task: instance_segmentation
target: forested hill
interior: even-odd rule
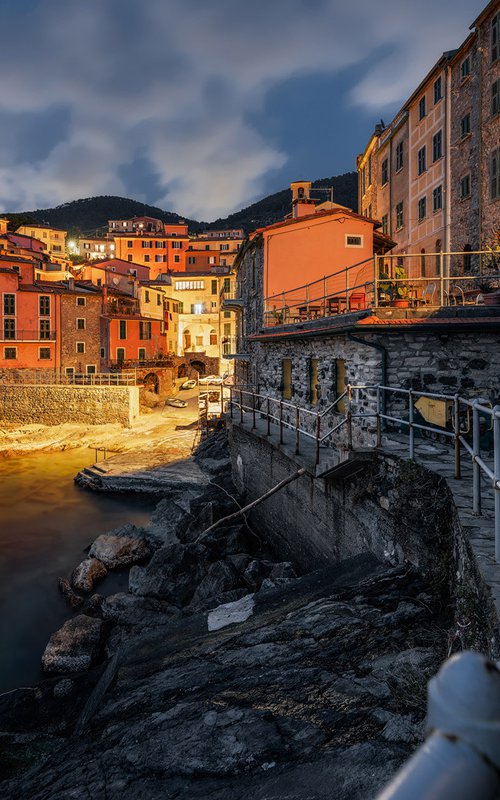
[[[129,219],[135,216],[150,216],[174,223],[181,219],[185,219],[191,232],[197,232],[203,229],[218,228],[243,228],[246,233],[282,219],[291,209],[291,193],[289,189],[284,189],[224,218],[220,218],[210,223],[206,223],[185,218],[176,213],[167,211],[130,199],[113,196],[101,196],[77,200],[52,208],[16,213],[6,213],[2,216],[9,218],[12,229],[31,222],[45,223],[68,231],[73,234],[99,235],[107,229],[108,219]],[[343,175],[320,179],[314,182],[313,187],[333,187],[335,201],[357,210],[357,177],[355,172],[350,172]],[[325,192],[314,196],[320,201],[329,198]]]

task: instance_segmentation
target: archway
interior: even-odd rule
[[[144,387],[149,391],[158,394],[159,390],[159,380],[158,376],[154,373],[148,373],[144,378]]]
[[[206,370],[205,364],[201,361],[194,360],[190,362],[190,366],[200,375],[204,375]]]
[[[184,363],[178,366],[177,374],[179,379],[180,378],[187,377],[188,372],[187,367],[188,366]]]

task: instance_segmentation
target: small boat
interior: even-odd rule
[[[185,381],[185,382],[181,384],[180,389],[184,390],[191,389],[195,388],[197,385],[197,381],[193,379],[190,379]]]

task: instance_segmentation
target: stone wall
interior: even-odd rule
[[[488,589],[480,577],[467,537],[461,527],[451,493],[445,479],[417,464],[380,453],[364,470],[344,480],[314,478],[307,473],[250,511],[252,527],[264,534],[281,558],[292,561],[303,572],[320,568],[360,553],[371,552],[384,563],[412,565],[428,576],[442,591],[442,605],[450,610],[449,623],[451,631],[460,630],[461,647],[477,649],[498,657],[499,640],[498,622]],[[230,450],[234,479],[238,489],[246,492],[246,502],[250,502],[299,469],[295,460],[273,446],[265,437],[253,434],[235,425],[229,425]]]
[[[20,425],[33,424],[54,425],[65,423],[92,425],[111,423],[120,423],[126,426],[132,426],[139,416],[139,387],[111,386],[107,387],[67,386],[0,385],[0,424],[5,425],[13,424]]]

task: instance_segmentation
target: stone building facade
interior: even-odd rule
[[[101,372],[102,366],[100,331],[102,308],[102,296],[100,292],[81,290],[67,290],[61,294],[61,334],[60,338],[61,358],[61,371],[67,375],[82,373],[88,374]]]
[[[498,51],[500,0],[492,0],[471,26],[472,32],[457,49],[443,54],[389,125],[378,124],[363,153],[357,159],[360,213],[379,219],[387,232],[397,243],[394,254],[412,253],[418,257],[409,263],[412,275],[419,269],[425,276],[439,274],[440,265],[435,253],[481,249],[496,242],[500,227],[500,58]],[[474,258],[465,255],[446,263],[452,274],[475,268]]]

